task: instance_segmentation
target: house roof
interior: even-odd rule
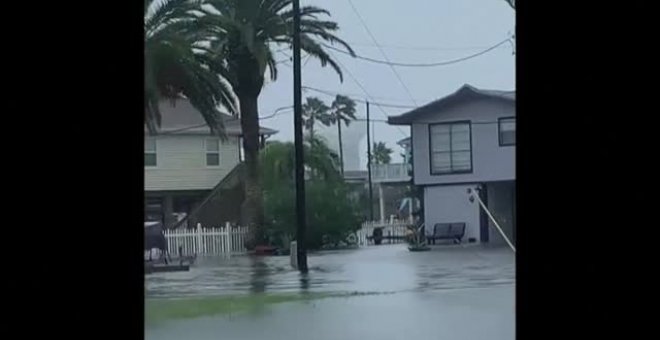
[[[178,99],[174,102],[167,100],[161,101],[159,107],[161,114],[161,125],[159,129],[159,133],[179,134],[210,134],[210,129],[206,123],[201,113],[190,104],[187,99]],[[223,113],[222,116],[224,123],[226,135],[242,136],[242,131],[239,118]],[[273,135],[278,131],[264,127],[260,127],[260,135]]]
[[[514,91],[491,90],[479,89],[467,84],[465,84],[454,93],[442,98],[424,105],[413,110],[397,116],[388,116],[388,123],[392,125],[408,125],[422,116],[430,112],[438,112],[450,106],[463,101],[485,98],[515,102],[516,98],[516,92]]]
[[[411,140],[411,137],[407,137],[403,139],[402,139],[397,142],[398,145],[402,146],[409,145]]]

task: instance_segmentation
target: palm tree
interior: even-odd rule
[[[317,121],[327,126],[331,125],[331,117],[329,113],[330,108],[321,100],[315,97],[308,97],[305,104],[303,104],[302,108],[302,112],[304,119],[304,126],[309,132],[310,139],[314,139],[314,125]]]
[[[145,65],[144,82],[145,92],[144,98],[145,112],[145,123],[150,133],[155,133],[159,127],[161,118],[159,104],[162,99],[176,99],[184,97],[201,113],[212,132],[221,132],[223,125],[218,107],[222,104],[229,113],[235,113],[235,101],[231,87],[209,68],[202,53],[204,42],[208,40],[212,32],[199,19],[202,14],[199,1],[183,0],[145,0],[144,15]]]
[[[337,124],[338,131],[339,155],[341,174],[343,175],[344,171],[342,138],[341,127],[343,121],[348,128],[351,120],[355,120],[356,106],[355,102],[347,96],[337,95],[331,106],[331,124]]]
[[[389,164],[391,160],[390,154],[394,151],[392,149],[388,148],[384,142],[377,142],[379,143],[374,143],[373,148],[372,155],[372,159],[375,164]]]
[[[293,19],[292,0],[203,0],[206,6],[204,20],[213,26],[214,36],[210,46],[211,53],[208,57],[213,60],[213,69],[230,83],[239,101],[246,170],[245,189],[245,198],[242,208],[242,223],[250,228],[250,238],[246,245],[249,249],[261,240],[263,221],[263,205],[262,190],[259,177],[259,142],[258,97],[263,87],[266,69],[272,81],[277,78],[276,51],[272,48],[283,45],[290,49],[293,42]],[[343,76],[339,66],[331,57],[317,39],[333,44],[339,44],[348,50],[351,55],[355,55],[349,45],[333,34],[339,29],[336,22],[318,19],[320,15],[329,15],[329,11],[313,6],[300,7],[300,35],[301,49],[311,56],[319,60],[322,66],[330,65],[343,81]]]

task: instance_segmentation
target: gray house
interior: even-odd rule
[[[424,197],[424,217],[427,235],[432,234],[435,223],[466,223],[465,239],[469,242],[496,243],[504,242],[476,201],[470,202],[467,188],[480,188],[481,197],[508,237],[514,242],[516,226],[515,160],[516,128],[515,91],[482,90],[466,84],[455,93],[398,116],[388,117],[388,123],[394,125],[407,125],[411,127],[411,143],[413,162],[413,183],[423,187]]]

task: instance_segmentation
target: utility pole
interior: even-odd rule
[[[302,101],[301,74],[300,18],[300,5],[299,0],[293,0],[293,61],[294,83],[294,130],[295,152],[295,170],[297,227],[296,231],[297,253],[297,262],[299,271],[305,273],[308,271],[306,246],[306,223],[305,200],[304,166],[303,151]]]
[[[373,201],[373,189],[372,182],[371,159],[371,148],[370,125],[370,116],[369,103],[370,102],[366,101],[367,128],[368,158],[367,167],[368,165],[368,174],[369,196],[369,202],[370,220],[372,221],[374,220]]]
[[[338,137],[339,154],[340,160],[340,168],[342,177],[343,179],[344,173],[344,163],[343,156],[342,135],[341,128],[342,120],[338,117],[337,117]]]

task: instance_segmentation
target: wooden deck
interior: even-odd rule
[[[174,257],[168,260],[166,264],[164,260],[160,259],[152,261],[144,261],[144,273],[147,274],[167,272],[189,271],[190,266],[194,264],[196,257],[194,256],[185,256],[183,257]]]
[[[172,264],[145,264],[145,271],[144,269],[145,274],[159,273],[166,272],[189,271],[190,265]]]

